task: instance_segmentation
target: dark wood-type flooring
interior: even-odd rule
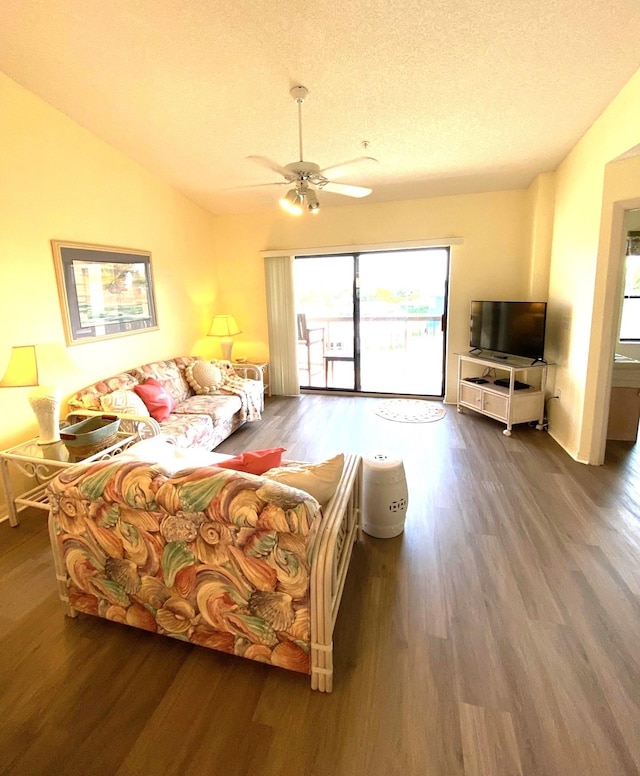
[[[376,398],[307,395],[269,399],[263,421],[246,426],[217,448],[224,453],[282,444],[293,459],[320,460],[340,451],[387,452],[402,456],[410,489],[405,534],[388,540],[367,537],[357,543],[336,627],[334,692],[329,696],[310,691],[309,678],[86,616],[68,620],[57,598],[44,512],[24,513],[19,529],[0,524],[0,774],[77,774],[81,776],[183,774],[270,776],[614,776],[640,773],[640,455],[630,443],[610,443],[604,467],[586,467],[571,460],[547,434],[521,425],[506,439],[498,422],[448,406],[444,421],[406,425],[375,416]]]

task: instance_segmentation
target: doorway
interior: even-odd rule
[[[449,262],[449,248],[423,248],[402,250],[296,257],[294,265],[294,289],[298,328],[299,381],[302,388],[439,397],[444,396],[444,375]]]
[[[586,383],[591,386],[593,399],[581,418],[580,433],[586,437],[582,446],[585,452],[578,460],[594,465],[600,465],[605,462],[608,422],[615,355],[621,346],[618,340],[625,271],[625,255],[626,249],[625,212],[640,209],[640,192],[637,187],[640,176],[640,154],[635,152],[605,166],[605,194],[603,200],[603,215],[600,231],[604,247],[598,256],[599,269],[606,279],[604,283],[596,284],[593,309],[593,316],[600,323],[602,333],[597,355],[590,364]]]
[[[606,440],[636,442],[640,420],[640,398],[638,389],[640,388],[640,209],[625,210],[623,221],[624,256],[622,260],[624,267],[624,280],[618,317],[620,322],[616,342],[612,375],[611,391]]]

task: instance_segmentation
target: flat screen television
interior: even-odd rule
[[[544,355],[545,328],[547,303],[542,302],[484,301],[472,301],[471,306],[470,337],[471,348],[538,360],[542,360]]]

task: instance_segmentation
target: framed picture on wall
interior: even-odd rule
[[[158,329],[150,252],[138,250],[51,240],[60,300],[67,344],[72,345]]]

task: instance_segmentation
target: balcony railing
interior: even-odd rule
[[[442,315],[408,314],[403,316],[360,316],[360,329],[361,385],[363,391],[439,395],[442,391],[443,347]],[[311,316],[307,313],[307,325],[314,328],[321,327],[325,329],[324,350],[317,348],[311,355],[311,375],[305,367],[300,369],[300,382],[301,386],[354,389],[353,338],[354,326],[352,318],[344,316]],[[300,364],[306,361],[306,354],[299,358]]]

